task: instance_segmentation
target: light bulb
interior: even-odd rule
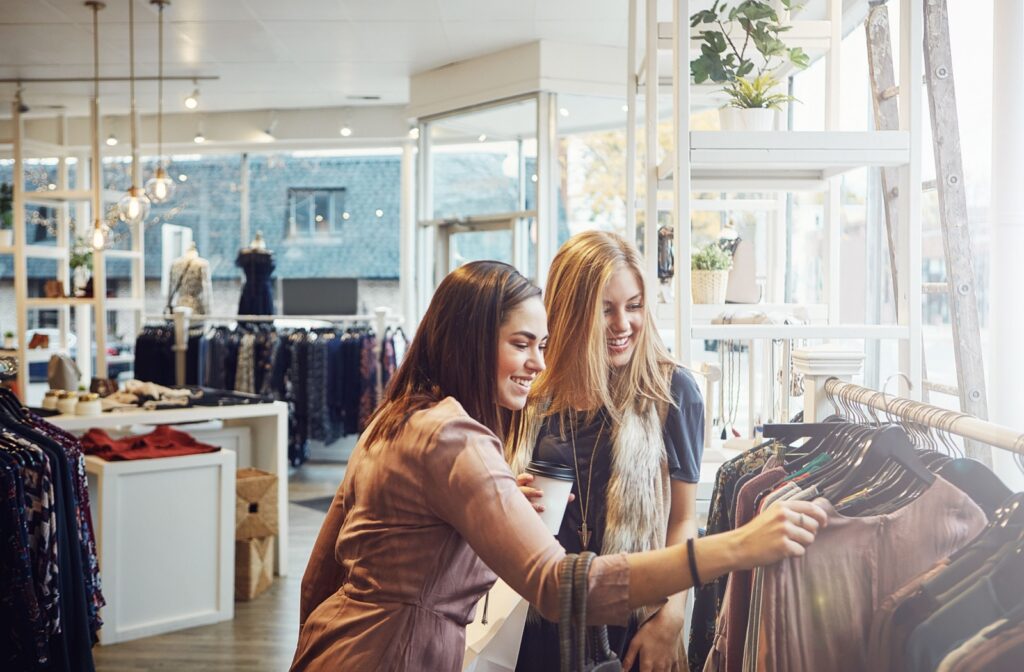
[[[178,175],[178,180],[181,182],[186,182],[188,179],[188,175],[183,173]]]
[[[95,221],[92,237],[92,247],[97,250],[100,250],[104,248],[106,243],[106,225],[99,221]]]
[[[196,109],[199,104],[199,92],[197,87],[191,94],[184,99],[184,104],[187,109]]]
[[[383,217],[384,213],[382,209],[376,209],[375,212],[376,217],[380,218]]]
[[[417,139],[420,137],[420,133],[419,128],[414,128],[410,129],[408,134],[411,139]]]
[[[194,137],[194,142],[197,144],[201,144],[205,142],[205,138],[202,133],[203,132],[197,132],[195,136]]]
[[[106,140],[106,145],[112,147],[117,145],[118,141],[117,137],[112,133]]]
[[[349,220],[350,218],[350,213],[346,211],[342,213],[342,219],[345,220]]]
[[[478,137],[478,141],[481,142],[485,142],[487,139],[487,135],[485,134],[480,134]]]
[[[352,135],[352,129],[346,125],[341,127],[340,131],[340,135],[344,137],[348,137]]]
[[[570,113],[568,109],[564,107],[563,107],[559,109],[559,112],[560,116],[564,117],[568,117]]]
[[[161,203],[169,199],[173,194],[176,186],[174,181],[162,166],[158,166],[154,172],[154,176],[146,182],[145,188],[145,192],[151,203]]]
[[[119,219],[123,222],[133,225],[141,223],[148,215],[150,207],[150,200],[138,187],[132,187],[120,200],[117,207]]]

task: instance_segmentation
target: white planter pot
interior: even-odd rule
[[[729,106],[719,109],[720,123],[722,131],[772,131],[775,127],[776,110],[768,108],[737,108]]]
[[[0,229],[0,247],[9,247],[13,246],[13,229]]]

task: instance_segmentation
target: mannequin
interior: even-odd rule
[[[212,286],[210,269],[208,261],[200,257],[195,243],[193,242],[183,256],[172,262],[169,281],[170,291],[167,302],[168,313],[172,307],[185,306],[192,308],[194,315],[208,314],[212,301]]]
[[[269,315],[274,313],[273,287],[271,279],[275,266],[272,252],[267,249],[262,233],[258,231],[249,246],[240,251],[235,264],[242,269],[245,275],[245,279],[241,294],[238,311],[239,315]]]

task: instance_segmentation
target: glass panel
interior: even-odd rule
[[[433,171],[433,218],[462,218],[473,215],[518,211],[525,208],[532,175],[536,173],[536,102],[533,98],[443,118],[429,123],[429,138],[432,149]]]
[[[512,231],[473,231],[453,234],[450,238],[450,271],[467,262],[479,260],[494,260],[512,264]]]

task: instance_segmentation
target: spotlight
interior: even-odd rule
[[[184,100],[184,106],[188,109],[193,110],[197,108],[199,104],[199,92],[198,88],[195,88],[192,93],[187,96]]]
[[[343,125],[340,129],[340,135],[343,137],[347,137],[351,136],[353,132],[351,128],[347,125]]]
[[[112,132],[106,140],[106,145],[112,147],[118,145],[118,139]]]

